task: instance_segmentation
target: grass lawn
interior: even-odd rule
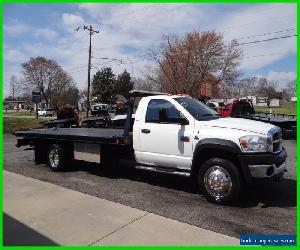
[[[7,112],[3,111],[3,115],[6,116],[4,115],[15,116],[30,116],[30,112],[28,110],[28,112],[26,111],[22,112],[24,111],[14,112],[9,112],[9,111]],[[31,116],[35,117],[33,116],[35,116],[35,112],[34,110],[31,114]]]
[[[280,104],[280,107],[272,107],[270,108],[266,107],[262,107],[254,106],[254,108],[256,112],[265,112],[269,113],[271,108],[271,112],[274,113],[287,114],[296,115],[296,102],[285,102]]]
[[[32,129],[35,128],[39,128],[43,127],[43,122],[44,124],[45,120],[38,119],[38,120],[33,117],[32,119],[30,118],[19,118],[3,117],[3,132],[6,133],[11,133],[15,131],[22,130]]]

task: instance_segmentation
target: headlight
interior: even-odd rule
[[[270,137],[264,137],[252,135],[248,135],[250,136],[246,136],[239,138],[240,143],[241,147],[244,152],[268,152],[272,151],[272,138]]]

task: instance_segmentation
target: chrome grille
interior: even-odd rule
[[[269,133],[272,139],[272,143],[273,149],[272,151],[275,153],[277,153],[281,151],[282,149],[282,134],[281,129],[276,127],[276,128],[270,130]]]

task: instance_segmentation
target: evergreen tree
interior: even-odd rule
[[[114,102],[115,98],[115,92],[116,78],[111,68],[110,67],[106,67],[96,72],[97,73],[93,76],[92,85],[92,97],[95,97],[97,102],[106,103],[110,104]]]
[[[125,69],[124,72],[119,75],[118,76],[116,84],[116,94],[119,94],[127,98],[129,97],[129,91],[133,89],[134,83],[131,78],[130,73],[128,73]]]

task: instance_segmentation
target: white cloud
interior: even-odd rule
[[[46,28],[38,28],[40,29],[36,29],[34,33],[38,38],[45,38],[49,40],[52,40],[57,37],[58,33],[53,30]]]
[[[4,52],[4,61],[12,63],[22,63],[26,58],[25,54],[18,50],[14,49],[6,49]]]
[[[73,26],[75,27],[73,28],[77,28],[75,26],[79,25],[82,25],[84,23],[84,19],[81,16],[73,14],[67,13],[63,13],[62,16],[62,20],[65,25],[69,26]]]
[[[30,27],[27,25],[20,23],[16,20],[14,20],[14,21],[8,24],[6,24],[3,26],[4,30],[4,33],[8,34],[12,36],[16,36],[21,35],[28,31]]]
[[[270,71],[267,76],[267,79],[271,81],[275,81],[279,83],[278,84],[280,88],[285,87],[286,87],[287,83],[288,83],[296,79],[296,75],[295,72],[286,72],[284,71],[280,72],[274,71]]]

